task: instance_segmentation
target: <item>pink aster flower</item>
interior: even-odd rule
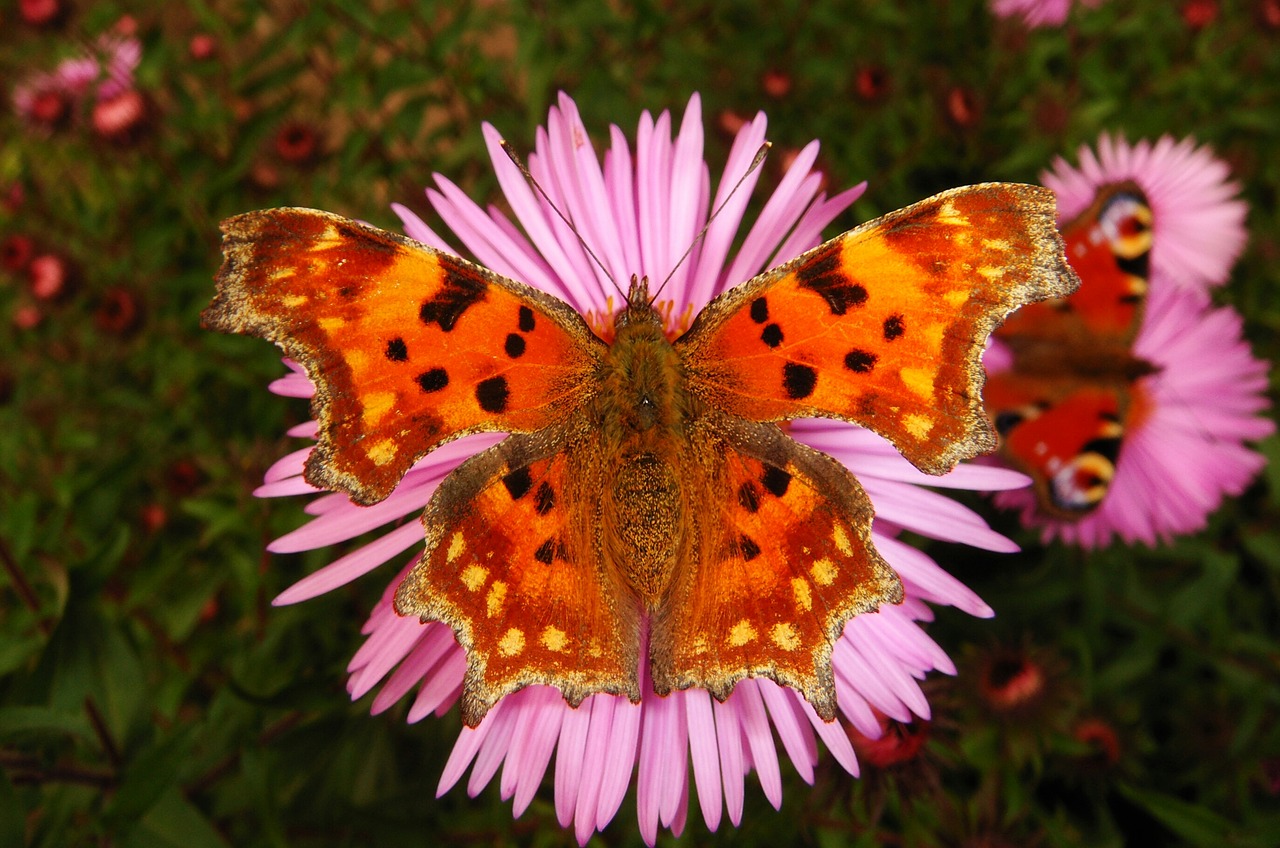
[[[701,689],[654,696],[641,662],[642,702],[600,693],[573,710],[554,687],[530,686],[502,699],[475,729],[462,729],[438,786],[441,795],[463,779],[473,796],[497,777],[500,795],[521,815],[553,767],[556,813],[582,844],[616,815],[634,777],[639,831],[651,846],[660,828],[682,832],[692,794],[709,829],[742,819],[747,774],[755,772],[766,797],[776,808],[782,801],[781,759],[777,744],[802,778],[812,782],[820,745],[848,772],[859,773],[850,730],[874,739],[882,733],[881,715],[904,723],[931,715],[918,681],[931,671],[954,674],[954,664],[919,625],[932,619],[931,604],[950,605],[984,618],[991,608],[924,554],[895,538],[901,529],[1001,552],[1015,549],[967,508],[920,485],[980,489],[1021,487],[1026,479],[1004,469],[963,466],[941,479],[926,476],[907,463],[888,443],[869,432],[837,421],[795,421],[790,435],[839,459],[856,473],[876,506],[875,545],[903,578],[906,601],[851,620],[833,652],[840,721],[824,723],[800,695],[767,679],[745,679],[722,704]],[[573,101],[562,95],[538,134],[528,167],[618,281],[637,273],[661,282],[746,169],[765,137],[765,116],[758,115],[739,129],[723,174],[714,184],[704,159],[699,97],[693,96],[673,140],[673,116],[642,114],[634,148],[615,126],[601,165]],[[341,557],[283,592],[274,603],[296,603],[334,589],[398,558],[403,563],[365,625],[366,641],[350,662],[348,689],[354,699],[378,689],[371,706],[375,714],[410,696],[409,722],[447,713],[460,698],[466,657],[447,625],[396,616],[392,607],[393,591],[417,555],[403,556],[424,543],[422,527],[409,518],[422,510],[441,479],[462,460],[503,437],[483,433],[443,445],[415,464],[389,499],[369,508],[354,507],[344,494],[321,494],[306,507],[315,519],[269,546],[276,553],[319,548],[382,529],[381,537]],[[481,208],[439,174],[427,198],[467,253],[494,270],[549,291],[599,320],[613,312],[615,287],[499,148],[498,132],[486,124],[483,133],[514,221],[496,207]],[[864,191],[861,185],[828,198],[820,189],[822,174],[812,169],[819,146],[813,141],[798,154],[730,259],[731,247],[760,171],[750,174],[664,290],[675,325],[723,290],[818,244],[822,229]],[[315,493],[302,477],[306,447],[275,463],[257,495],[273,496]],[[394,206],[410,236],[440,249],[459,252],[407,208]],[[271,387],[283,396],[310,397],[314,388],[297,367]],[[292,429],[291,436],[314,437],[314,421]]]
[[[1238,495],[1264,465],[1264,458],[1244,445],[1274,431],[1274,423],[1260,414],[1269,406],[1264,394],[1268,384],[1266,363],[1255,359],[1243,338],[1241,318],[1230,308],[1209,308],[1205,291],[1225,281],[1244,244],[1246,204],[1235,196],[1238,190],[1225,164],[1189,139],[1178,142],[1168,136],[1135,144],[1103,135],[1097,153],[1082,147],[1079,170],[1059,158],[1041,180],[1057,194],[1060,221],[1071,220],[1090,204],[1103,185],[1133,180],[1147,196],[1153,219],[1149,294],[1132,355],[1153,365],[1156,372],[1133,381],[1131,405],[1113,479],[1101,506],[1076,522],[1044,516],[1030,491],[1004,492],[996,497],[996,505],[1021,510],[1024,523],[1042,528],[1044,539],[1057,538],[1089,548],[1104,546],[1117,536],[1126,543],[1138,541],[1151,545],[1201,528],[1226,495]],[[1007,349],[995,341],[984,362],[995,373],[1011,366]]]
[[[993,14],[1003,18],[1020,17],[1029,28],[1044,26],[1060,26],[1065,23],[1072,5],[1072,0],[991,0],[990,5]],[[1079,0],[1081,5],[1096,6],[1102,0]]]
[[[53,122],[42,120],[39,105],[53,95],[72,107],[78,107],[91,98],[95,102],[109,101],[133,88],[134,74],[141,59],[141,45],[137,38],[107,34],[100,37],[91,51],[65,59],[51,72],[31,75],[14,86],[12,101],[16,112],[28,122],[47,125]]]
[[[1206,147],[1199,146],[1190,138],[1177,141],[1167,134],[1153,144],[1145,140],[1132,145],[1123,138],[1103,134],[1099,140],[1096,153],[1086,146],[1079,150],[1079,168],[1074,168],[1060,157],[1041,175],[1043,184],[1056,192],[1060,220],[1070,220],[1092,203],[1100,186],[1131,180],[1142,189],[1152,209],[1154,228],[1150,264],[1153,287],[1169,284],[1200,292],[1225,282],[1246,241],[1245,219],[1248,205],[1237,197],[1239,185],[1230,180],[1229,168]]]
[[[1155,373],[1134,381],[1132,400],[1114,475],[1106,495],[1097,509],[1075,522],[1049,518],[1040,513],[1030,490],[1001,492],[996,497],[997,506],[1021,510],[1025,524],[1041,527],[1045,541],[1055,538],[1087,548],[1106,546],[1115,536],[1127,543],[1140,541],[1149,545],[1201,529],[1226,496],[1239,495],[1265,464],[1265,458],[1244,444],[1270,435],[1276,427],[1263,413],[1267,409],[1268,365],[1253,356],[1242,334],[1242,318],[1230,307],[1212,308],[1201,295],[1153,283],[1133,353],[1155,367]]]

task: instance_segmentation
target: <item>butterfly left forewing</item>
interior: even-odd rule
[[[406,238],[317,210],[285,208],[246,213],[222,222],[224,262],[216,278],[218,293],[201,318],[207,328],[263,336],[303,365],[317,389],[313,409],[319,424],[318,442],[307,463],[307,479],[315,486],[345,490],[360,504],[385,499],[415,460],[445,441],[479,431],[530,432],[560,422],[589,399],[603,345],[571,307],[542,292]]]
[[[832,646],[851,617],[903,599],[901,581],[870,543],[872,505],[855,478],[838,462],[789,438],[777,426],[711,415],[694,431],[684,477],[688,498],[699,505],[691,519],[697,527],[698,549],[675,575],[667,599],[655,616],[650,647],[653,684],[659,694],[696,685],[723,700],[744,677],[765,676],[801,692],[823,719],[835,719],[836,699],[831,662]]]
[[[684,355],[691,392],[719,410],[751,420],[770,421],[802,417],[835,417],[862,424],[888,438],[913,464],[930,473],[943,473],[961,459],[992,449],[995,442],[980,403],[982,372],[979,360],[988,333],[1011,312],[1024,304],[1070,293],[1079,282],[1064,260],[1062,242],[1054,226],[1055,208],[1052,192],[1036,186],[987,184],[951,190],[863,225],[715,299],[676,344]]]

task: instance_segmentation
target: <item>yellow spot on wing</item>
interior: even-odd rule
[[[373,426],[390,411],[396,399],[396,394],[392,392],[373,392],[364,397],[364,407],[362,413],[362,421],[369,426]]]
[[[987,249],[996,251],[1007,252],[1011,250],[1012,246],[1007,240],[999,239],[982,239],[982,246]]]
[[[814,562],[811,568],[811,573],[814,581],[820,585],[825,586],[831,585],[834,581],[837,573],[835,566],[832,560],[825,557]]]
[[[466,548],[465,538],[461,532],[455,532],[451,538],[449,547],[447,551],[446,562],[452,564]],[[480,582],[482,583],[485,575],[481,573]],[[473,590],[478,587],[468,586]],[[484,572],[484,569],[478,569],[479,571]],[[466,572],[464,572],[464,581],[465,577]]]
[[[393,460],[398,451],[398,447],[394,439],[387,438],[379,441],[369,446],[366,450],[366,454],[373,463],[378,466],[383,466]]]
[[[911,391],[924,400],[931,402],[934,398],[934,386],[937,375],[937,367],[922,367],[918,368],[901,368],[900,377],[904,385]]]
[[[754,640],[758,635],[751,624],[748,620],[744,619],[739,622],[730,630],[729,639],[729,644],[735,647],[740,647]]]
[[[281,298],[281,302],[283,306],[290,309],[294,309],[307,304],[310,300],[308,296],[295,294],[293,295],[286,295]],[[293,276],[293,269],[285,267],[272,272],[269,276],[272,282],[278,282]]]
[[[967,226],[969,223],[967,217],[957,209],[949,199],[941,205],[938,210],[936,219],[938,223],[946,224],[956,226]]]
[[[796,604],[800,608],[807,611],[812,609],[812,599],[811,590],[808,581],[798,577],[792,579],[791,583]]]
[[[985,265],[977,268],[976,272],[980,275],[988,279],[993,281],[1002,279],[1005,274],[1005,268],[997,266],[989,266]]]
[[[943,296],[943,299],[950,307],[957,308],[965,303],[969,297],[969,290],[961,288],[946,292]]]
[[[488,575],[488,570],[484,567],[473,564],[464,569],[460,576],[461,580],[468,590],[474,592],[479,590],[483,585]]]
[[[329,317],[319,319],[317,323],[321,330],[327,334],[331,335],[345,327],[347,322],[342,317]]]
[[[788,623],[778,623],[771,630],[771,639],[775,645],[784,650],[791,651],[796,650],[800,645],[800,640],[793,626]]]
[[[525,640],[523,632],[515,627],[509,629],[498,643],[498,652],[504,656],[515,656],[519,654],[524,650],[525,644]]]
[[[549,625],[544,630],[540,639],[542,645],[549,650],[553,652],[559,652],[565,649],[568,643],[567,636],[565,632],[553,626]]]
[[[916,439],[921,440],[926,438],[934,425],[933,420],[927,416],[922,414],[908,414],[902,417],[902,423],[905,430]]]
[[[488,617],[493,617],[500,612],[505,601],[507,590],[507,584],[502,581],[495,581],[492,585],[486,597],[486,605]]]
[[[842,525],[838,523],[833,525],[832,538],[838,550],[843,554],[847,556],[852,556],[853,552],[849,539]]]

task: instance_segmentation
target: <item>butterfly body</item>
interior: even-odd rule
[[[266,337],[303,365],[315,385],[319,442],[306,467],[307,479],[371,504],[383,499],[415,461],[445,441],[478,431],[505,431],[509,437],[463,462],[442,481],[424,511],[425,552],[395,593],[396,612],[450,625],[467,655],[462,718],[473,727],[502,696],[532,684],[556,685],[573,706],[597,692],[640,698],[641,661],[657,694],[697,686],[724,700],[744,677],[767,676],[802,693],[824,720],[836,717],[831,649],[851,618],[903,600],[902,582],[871,543],[872,503],[847,467],[789,437],[778,422],[814,415],[861,423],[891,440],[916,466],[935,474],[995,444],[980,404],[980,353],[987,334],[1011,311],[1026,303],[1068,293],[1078,283],[1063,258],[1051,193],[1035,187],[989,183],[943,193],[850,231],[714,299],[673,342],[641,279],[634,281],[610,342],[597,338],[577,311],[537,290],[410,240],[314,210],[284,209],[250,213],[224,222],[224,263],[206,326]]]
[[[600,392],[589,414],[601,438],[599,454],[616,458],[616,468],[602,496],[601,540],[606,560],[621,573],[648,613],[660,607],[677,562],[688,553],[686,499],[680,481],[690,478],[684,467],[690,460],[688,451],[690,423],[699,416],[699,405],[688,394],[682,361],[667,335],[662,316],[650,305],[646,280],[633,278],[627,306],[616,318],[613,341],[601,365]]]
[[[1011,318],[994,335],[1011,353],[1012,368],[989,376],[984,399],[1002,438],[1002,455],[1033,478],[1042,512],[1060,519],[1076,520],[1097,509],[1105,498],[1115,471],[1126,428],[1132,425],[1141,400],[1140,380],[1156,371],[1150,363],[1134,355],[1132,347],[1145,301],[1152,231],[1150,207],[1138,186],[1126,183],[1103,187],[1094,203],[1062,228],[1069,259],[1084,282],[1073,295],[1032,305]]]

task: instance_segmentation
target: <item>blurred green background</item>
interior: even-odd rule
[[[307,416],[306,404],[269,395],[264,386],[282,372],[276,350],[262,341],[204,333],[197,324],[219,262],[217,221],[238,211],[280,205],[316,206],[392,228],[391,200],[430,216],[421,189],[438,170],[482,202],[498,198],[479,127],[487,119],[524,151],[558,90],[572,94],[598,144],[612,121],[631,134],[641,109],[682,111],[691,91],[702,92],[713,174],[724,161],[734,117],[768,112],[770,138],[782,154],[818,137],[832,187],[871,183],[839,229],[954,185],[994,179],[1033,181],[1050,160],[1113,130],[1134,139],[1192,135],[1228,161],[1250,205],[1250,246],[1217,300],[1241,310],[1256,354],[1275,362],[1280,321],[1280,7],[1256,0],[1111,2],[1074,12],[1066,26],[1032,30],[994,17],[983,2],[456,2],[58,3],[48,24],[27,22],[45,3],[23,1],[0,10],[0,67],[6,90],[113,32],[133,30],[143,46],[136,77],[146,112],[122,133],[75,114],[50,130],[0,109],[0,237],[20,236],[65,263],[62,295],[40,301],[20,274],[0,270],[0,846],[175,845],[573,844],[556,823],[549,784],[518,822],[492,785],[473,801],[460,788],[435,801],[434,788],[459,726],[456,716],[405,726],[403,705],[377,718],[344,694],[344,668],[387,578],[375,576],[300,606],[270,608],[272,596],[334,555],[268,556],[264,544],[303,522],[302,500],[256,501],[250,493],[269,463],[298,445],[282,433]],[[825,755],[811,790],[786,765],[783,813],[773,813],[751,777],[744,828],[708,834],[694,807],[683,843],[955,846],[1280,845],[1280,468],[1273,462],[1253,487],[1214,515],[1207,530],[1163,548],[1048,549],[979,499],[969,501],[1026,548],[1012,557],[935,544],[926,548],[998,611],[989,622],[945,610],[929,631],[960,665],[960,676],[927,682],[935,716],[918,757],[850,779]],[[1049,685],[1035,708],[1008,715],[983,700],[978,680],[1022,663],[1042,668]],[[631,798],[596,844],[640,844]],[[1115,757],[1081,727],[1115,732]]]

